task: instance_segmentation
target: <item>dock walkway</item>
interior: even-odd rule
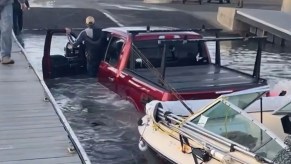
[[[237,19],[241,21],[268,32],[274,35],[287,40],[291,41],[291,24],[290,22],[291,18],[291,14],[279,11],[271,10],[266,10],[246,9],[239,9],[237,12]]]
[[[249,9],[235,8],[231,7],[219,7],[217,18],[218,22],[223,25],[230,30],[245,33],[249,33],[249,32],[258,36],[267,36],[267,41],[276,44],[283,46],[287,46],[291,45],[291,26],[290,22],[291,18],[291,13],[274,10]]]
[[[56,109],[55,102],[46,86],[39,76],[29,65],[30,65],[26,57],[16,41],[15,43],[14,41],[12,57],[15,61],[15,65],[4,65],[0,64],[0,150],[0,164],[71,164],[84,163],[89,164],[90,162],[86,154],[68,123],[60,110],[61,109]],[[69,153],[68,148],[72,146],[73,144],[76,151],[75,153]],[[44,101],[44,97],[49,97],[49,101]]]

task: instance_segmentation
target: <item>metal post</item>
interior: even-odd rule
[[[162,58],[161,63],[161,71],[162,79],[164,82],[165,76],[165,71],[166,65],[165,67],[166,63],[166,46],[167,48],[166,43],[164,43],[163,50]],[[163,84],[165,83],[161,82],[162,85],[165,85]]]
[[[132,47],[130,55],[130,69],[133,70],[135,69],[136,61],[134,59],[135,55],[134,57],[134,52]]]
[[[258,46],[256,58],[255,64],[253,72],[253,78],[254,76],[257,81],[260,79],[260,69],[261,63],[262,47],[262,41],[260,38],[258,41]]]
[[[261,119],[260,117],[261,124],[263,124],[263,102],[261,97],[260,99],[260,115]],[[263,141],[263,132],[261,128],[260,132],[261,134],[260,133],[261,144]]]
[[[261,119],[260,120],[262,124],[263,122],[263,101],[261,97],[260,99],[260,113]]]
[[[281,38],[281,43],[279,44],[283,47],[285,47],[285,39]]]
[[[215,60],[215,64],[219,66],[221,65],[221,61],[220,50],[220,42],[218,41],[216,41],[216,45]],[[220,37],[219,36],[218,33],[215,34],[216,38]]]
[[[238,0],[237,7],[239,8],[243,8],[244,4],[243,0]]]
[[[150,32],[150,27],[149,24],[146,28],[146,32]]]

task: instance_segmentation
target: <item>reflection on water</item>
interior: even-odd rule
[[[109,91],[101,85],[96,82],[96,79],[84,78],[80,77],[60,78],[48,81],[47,83],[56,100],[64,112],[65,115],[84,147],[91,159],[93,163],[160,163],[152,153],[143,153],[139,151],[137,145],[138,141],[137,120],[141,115],[137,113],[132,105],[126,101],[122,100],[115,94]],[[282,86],[291,86],[281,80],[291,78],[291,51],[268,45],[263,52],[261,72],[263,78],[267,78],[273,84],[280,81]],[[226,42],[222,44],[222,64],[248,73],[252,73],[255,57],[255,52],[256,45],[252,43],[248,44]],[[41,35],[24,35],[24,39],[26,46],[26,51],[32,64],[37,71],[41,73],[41,61],[43,53],[44,41],[45,36]],[[67,41],[65,36],[54,36],[52,47],[52,54],[63,54],[65,45]],[[210,50],[213,54],[215,48],[213,43],[209,43]]]

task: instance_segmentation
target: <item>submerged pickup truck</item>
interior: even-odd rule
[[[165,101],[181,99],[210,99],[215,98],[223,94],[265,85],[267,85],[267,80],[260,78],[260,70],[262,43],[265,38],[253,37],[204,38],[198,31],[205,31],[205,29],[180,29],[169,27],[114,27],[102,29],[106,37],[102,43],[103,51],[98,52],[102,59],[99,66],[98,81],[99,82],[122,97],[132,102],[139,111],[143,111],[146,103],[152,100],[160,100]],[[44,79],[48,79],[57,77],[83,73],[85,72],[86,64],[84,54],[84,48],[82,45],[78,47],[74,48],[66,46],[65,50],[65,55],[50,55],[51,38],[53,34],[66,32],[63,30],[48,30],[46,38],[43,60],[43,73]],[[222,66],[220,60],[220,42],[225,41],[245,40],[247,39],[255,39],[258,43],[258,48],[252,75]],[[206,42],[216,42],[216,48],[215,61],[212,62]]]

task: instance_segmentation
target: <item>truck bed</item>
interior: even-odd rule
[[[167,67],[166,69],[165,80],[175,89],[180,92],[187,91],[197,91],[218,90],[235,89],[248,87],[253,86],[257,86],[264,85],[258,82],[250,75],[245,74],[228,68],[219,66],[212,64],[205,65],[201,65],[180,67]],[[158,79],[152,72],[145,68],[146,69],[138,69],[134,70],[135,75],[136,74],[142,79],[149,82],[155,83],[157,85],[162,86],[158,83]]]

